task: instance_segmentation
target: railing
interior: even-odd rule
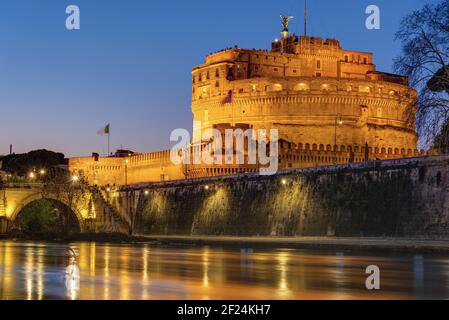
[[[43,184],[41,183],[20,182],[3,182],[5,183],[0,183],[0,188],[6,188],[17,189],[22,188],[26,189],[35,188],[39,188],[43,186]]]

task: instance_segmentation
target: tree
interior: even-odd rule
[[[440,147],[449,145],[449,132],[444,132],[449,120],[449,0],[443,0],[434,5],[426,5],[422,9],[409,14],[402,20],[399,30],[396,35],[396,39],[402,42],[402,53],[395,61],[395,67],[396,71],[409,77],[411,85],[419,91],[416,117],[418,129],[422,142],[428,146],[438,142]]]
[[[65,164],[66,163],[64,155],[62,153],[58,153],[46,150],[36,150],[25,154],[16,154],[10,155],[3,157],[2,162],[2,170],[14,175],[21,176],[25,176],[31,171],[35,170],[51,168],[56,166]]]

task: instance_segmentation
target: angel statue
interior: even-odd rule
[[[288,25],[290,21],[294,19],[294,17],[292,16],[288,16],[288,17],[281,15],[280,18],[281,16],[281,21],[282,25],[284,28],[284,30],[288,30]]]

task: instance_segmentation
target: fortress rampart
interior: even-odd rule
[[[370,53],[343,50],[337,40],[306,37],[292,37],[273,43],[273,51],[251,50],[237,48],[229,49],[207,56],[205,64],[193,68],[192,76],[192,110],[195,121],[202,123],[201,132],[218,125],[228,124],[232,126],[238,123],[248,124],[255,129],[264,128],[268,130],[274,128],[279,130],[280,138],[297,144],[324,145],[331,145],[332,149],[341,146],[357,148],[367,145],[372,148],[398,150],[416,150],[417,136],[415,130],[415,112],[416,92],[409,86],[406,78],[396,75],[377,72]],[[285,42],[283,50],[280,42]]]
[[[373,53],[343,50],[337,40],[312,37],[298,37],[283,30],[282,39],[272,42],[272,50],[230,48],[207,56],[204,63],[192,69],[192,112],[195,123],[191,148],[202,147],[211,141],[202,140],[203,134],[207,129],[214,128],[222,131],[228,128],[275,129],[279,132],[279,169],[315,167],[317,166],[414,157],[425,154],[417,150],[417,136],[415,128],[415,111],[417,92],[409,86],[407,77],[377,71],[373,61]],[[175,165],[170,161],[170,150],[123,157],[96,158],[92,157],[70,159],[70,171],[82,173],[89,183],[100,185],[124,185],[151,182],[231,175],[259,171],[259,165],[237,164],[197,164]]]

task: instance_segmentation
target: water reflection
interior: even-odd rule
[[[229,249],[210,247],[195,248],[183,247],[166,247],[147,245],[114,245],[90,243],[63,244],[23,243],[0,241],[0,298],[5,299],[226,299],[355,299],[359,298],[378,299],[449,298],[449,256],[400,255],[392,256],[363,255],[346,252],[322,252],[276,249],[265,250],[249,248]],[[378,265],[381,271],[381,292],[370,292],[365,289],[365,268],[369,265]]]
[[[80,273],[79,268],[76,262],[75,258],[71,257],[70,260],[69,264],[66,269],[65,279],[65,283],[67,291],[67,296],[72,300],[76,300],[78,297],[80,286]]]

